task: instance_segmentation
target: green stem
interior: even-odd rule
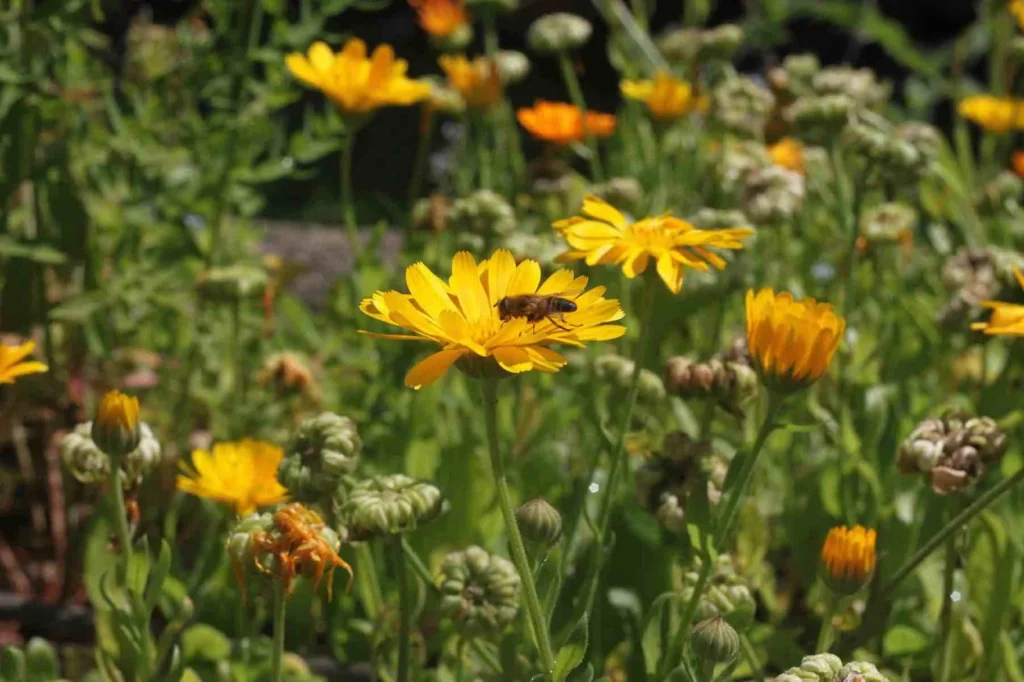
[[[701,663],[699,678],[700,682],[713,682],[714,678],[714,673],[716,665],[714,661],[709,660]]]
[[[631,0],[632,11],[636,21],[637,25],[645,31],[648,31],[649,16],[645,0]]]
[[[476,116],[474,119],[474,143],[476,148],[480,187],[483,189],[490,189],[492,185],[492,168],[488,136],[489,127],[482,116]]]
[[[347,122],[341,160],[341,198],[344,223],[349,234],[352,250],[358,249],[358,230],[352,186],[352,171],[355,139],[358,129],[356,125]]]
[[[918,567],[920,563],[936,549],[954,535],[960,528],[964,527],[977,515],[1024,478],[1024,465],[1011,476],[1005,479],[981,495],[972,503],[954,517],[905,562],[903,566],[887,581],[883,585],[879,592],[879,599],[883,600],[889,597],[896,587]]]
[[[939,643],[940,651],[938,672],[936,676],[936,682],[949,682],[952,665],[953,639],[951,635],[953,615],[951,595],[953,591],[956,560],[955,535],[950,535],[945,542],[945,553],[943,578],[942,605],[939,624]]]
[[[828,652],[833,640],[833,619],[836,609],[836,597],[830,591],[826,598],[825,611],[823,615],[814,654]]]
[[[376,619],[382,611],[383,598],[381,588],[377,577],[374,558],[370,546],[366,543],[360,543],[356,549],[357,570],[356,571],[357,579],[360,583],[360,592],[364,602],[364,607],[370,619]]]
[[[273,609],[273,639],[271,665],[271,682],[282,682],[282,663],[284,650],[286,601],[285,587],[281,581],[276,581],[274,586]]]
[[[406,563],[404,556],[404,541],[403,536],[399,535],[393,540],[393,552],[396,565],[396,576],[399,594],[399,630],[397,682],[409,682],[409,666],[411,619],[411,606]]]
[[[113,505],[114,527],[120,552],[117,564],[117,578],[120,586],[126,587],[128,569],[132,548],[127,519],[127,515],[122,486],[120,480],[120,469],[121,457],[110,456],[111,473],[109,481],[111,498]]]
[[[504,520],[513,562],[521,578],[526,605],[540,656],[544,677],[550,677],[553,673],[555,664],[547,625],[537,592],[524,544],[517,523],[512,506],[503,462],[498,443],[497,408],[497,380],[485,379],[482,381],[484,408],[492,473],[497,491],[499,504]]]
[[[558,56],[560,67],[565,84],[569,92],[572,103],[579,109],[583,125],[583,130],[590,153],[589,163],[591,168],[592,180],[596,182],[603,182],[604,175],[596,139],[586,125],[587,110],[585,101],[568,52],[562,51]]]
[[[749,638],[746,634],[740,634],[741,654],[747,665],[750,669],[751,674],[755,680],[762,668],[760,659]]]
[[[408,201],[410,210],[421,194],[424,174],[429,154],[435,116],[432,108],[428,104],[422,115],[423,116],[411,180],[409,188]]]
[[[497,58],[499,50],[499,38],[496,25],[495,17],[493,12],[487,12],[483,19],[485,55],[492,60]]]

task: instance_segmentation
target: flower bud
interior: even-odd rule
[[[666,390],[671,394],[686,398],[692,397],[711,398],[737,406],[756,394],[759,385],[756,373],[749,365],[715,359],[703,363],[699,363],[685,356],[670,357],[665,366],[664,382]]]
[[[763,132],[766,121],[774,105],[774,97],[771,92],[746,77],[736,77],[726,80],[711,91],[709,117],[711,122],[726,131],[745,138],[759,138]]]
[[[672,493],[664,492],[660,497],[660,502],[655,513],[655,517],[661,526],[672,533],[681,533],[686,529],[685,516],[685,510],[682,505],[678,496]]]
[[[873,71],[866,68],[855,68],[847,66],[832,66],[821,70],[812,77],[812,86],[816,93],[820,95],[840,94],[848,96],[861,107],[874,108],[884,105],[891,93],[891,86],[885,83],[878,82]]]
[[[25,647],[25,664],[28,680],[56,680],[60,677],[59,672],[59,663],[57,650],[51,643],[40,637],[32,637]]]
[[[756,604],[747,584],[736,572],[728,555],[719,556],[712,570],[708,583],[698,602],[697,618],[704,619],[720,616],[740,631],[747,629],[753,621],[756,608]],[[685,602],[691,597],[699,577],[701,560],[697,559],[693,569],[684,574],[680,597]]]
[[[710,230],[724,229],[747,225],[751,222],[741,211],[734,209],[701,208],[686,220],[699,229]]]
[[[114,458],[119,458],[135,449],[140,441],[139,424],[139,404],[138,399],[115,390],[106,393],[102,398],[92,425],[91,433],[92,439],[103,452]]]
[[[497,67],[500,80],[503,86],[514,85],[523,81],[529,74],[531,67],[530,60],[524,53],[513,50],[500,50],[497,55]]]
[[[451,53],[463,52],[472,41],[474,36],[472,25],[468,22],[461,23],[450,32],[445,34],[429,33],[428,38],[430,43],[433,48],[440,52]]]
[[[293,395],[303,395],[313,400],[319,399],[319,390],[307,361],[297,353],[286,351],[269,355],[265,360],[258,379],[261,385],[272,388],[276,393],[286,396]]]
[[[441,568],[441,599],[440,608],[442,615],[451,620],[456,630],[464,637],[493,636],[498,634],[515,620],[519,605],[521,586],[520,576],[511,562],[499,556],[490,554],[478,546],[471,546],[464,550],[450,553],[445,559]]]
[[[741,26],[733,24],[724,24],[701,31],[697,60],[702,63],[712,61],[730,61],[744,40],[744,32]]]
[[[449,218],[452,229],[487,238],[504,236],[516,231],[517,223],[514,209],[502,196],[490,190],[482,189],[474,192],[467,196],[456,199],[451,205]]]
[[[737,194],[743,190],[748,176],[756,170],[771,165],[771,160],[765,148],[762,144],[751,141],[742,141],[725,145],[715,169],[717,178],[724,192],[731,195]],[[728,227],[736,227],[735,223]]]
[[[864,211],[861,216],[860,225],[860,237],[858,241],[858,247],[863,251],[872,245],[889,244],[901,244],[907,250],[913,239],[913,233],[917,223],[917,212],[910,206],[900,202],[885,202]]]
[[[317,416],[307,419],[300,424],[286,456],[278,466],[278,479],[288,490],[292,498],[299,501],[319,502],[337,488],[343,476],[355,470],[362,448],[362,443],[355,423],[348,417],[325,412]]]
[[[769,81],[775,91],[792,98],[813,94],[813,79],[821,68],[820,62],[817,56],[813,54],[798,54],[787,56],[780,67],[772,70],[769,75]]]
[[[831,653],[821,653],[804,657],[799,667],[790,668],[775,678],[775,682],[832,682],[842,667],[842,660]]]
[[[244,299],[256,298],[263,295],[268,280],[266,271],[260,268],[242,264],[213,268],[201,273],[197,280],[197,286],[201,295],[216,301],[224,303],[230,303]]]
[[[527,42],[531,50],[540,54],[555,54],[580,48],[588,42],[592,33],[592,27],[589,21],[577,15],[563,12],[558,12],[539,17],[529,28],[527,34]]]
[[[825,582],[832,590],[841,595],[852,595],[867,584],[873,574],[876,563],[875,545],[876,541],[876,532],[857,525],[850,529],[845,526],[835,527],[830,530],[821,553],[822,575]]]
[[[597,358],[594,366],[598,377],[613,384],[621,390],[628,391],[633,378],[634,362],[626,358],[613,354],[606,354]],[[665,388],[661,378],[649,370],[641,368],[639,380],[638,397],[641,402],[648,403],[658,403],[665,399]]]
[[[434,486],[401,474],[378,476],[360,481],[352,488],[340,510],[340,522],[348,529],[351,539],[359,541],[382,535],[400,534],[415,529],[419,524],[428,522],[438,516],[443,510],[443,498],[439,489]]]
[[[897,135],[892,125],[886,120],[877,115],[871,116],[863,115],[851,120],[842,134],[843,143],[854,155],[862,157],[870,167],[890,182],[905,182],[919,179],[918,171],[921,167],[922,160],[913,144]]]
[[[525,503],[518,508],[515,514],[522,535],[527,541],[537,544],[545,550],[558,542],[562,533],[562,518],[558,511],[543,498],[536,498]]]
[[[755,223],[761,225],[776,225],[792,221],[802,208],[805,195],[804,177],[800,174],[777,165],[771,165],[753,171],[747,175],[743,193],[743,211]]]
[[[666,60],[675,63],[687,64],[695,60],[702,43],[702,31],[694,28],[685,27],[674,29],[662,34],[656,39],[656,46]]]
[[[98,448],[92,438],[93,422],[86,422],[76,426],[74,430],[64,436],[61,442],[61,450],[62,460],[69,473],[82,483],[88,485],[98,483],[107,479],[110,474],[110,457]],[[121,479],[123,487],[130,489],[137,487],[144,476],[155,470],[161,461],[161,446],[146,423],[138,423],[139,441],[137,447],[120,459]]]
[[[731,662],[738,655],[740,644],[739,636],[735,629],[721,617],[717,616],[700,622],[692,629],[691,644],[694,652],[700,661],[709,663],[722,664]]]
[[[1008,443],[1006,436],[995,421],[987,417],[968,418],[952,413],[940,418],[927,419],[920,423],[900,446],[897,452],[897,467],[902,473],[911,474],[920,473],[929,481],[934,491],[939,495],[955,494],[977,481],[983,474],[986,468],[998,462],[1007,449]]]
[[[839,94],[800,97],[785,110],[785,116],[792,128],[793,134],[811,143],[827,143],[845,128],[854,109],[854,101],[846,95]]]
[[[842,667],[834,677],[834,682],[888,682],[888,679],[880,673],[875,665],[869,662],[854,661],[847,664]]]

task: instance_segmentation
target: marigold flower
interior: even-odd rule
[[[46,372],[49,368],[43,363],[36,361],[24,361],[34,350],[35,342],[30,341],[16,346],[0,345],[0,384],[9,384],[14,383],[15,379],[25,375]]]
[[[555,342],[584,348],[586,342],[620,338],[625,332],[624,326],[604,324],[625,316],[617,300],[604,299],[605,287],[597,287],[586,292],[587,277],[574,277],[570,270],[559,270],[541,283],[540,265],[535,261],[525,260],[517,265],[510,251],[499,250],[478,265],[468,252],[459,252],[453,257],[451,278],[445,283],[421,262],[406,269],[406,280],[410,293],[378,292],[360,303],[361,312],[373,318],[408,330],[413,334],[383,334],[363,332],[375,337],[434,342],[442,348],[410,368],[405,378],[405,385],[417,389],[435,382],[458,360],[462,369],[475,370],[482,366],[471,364],[472,360],[494,360],[498,367],[483,366],[497,372],[516,374],[529,371],[556,372],[568,362],[564,357],[546,346]],[[520,316],[502,320],[497,305],[504,298],[525,295],[565,297],[576,305],[575,311],[532,321]]]
[[[277,504],[286,500],[288,491],[279,482],[277,476],[278,467],[284,455],[283,449],[270,443],[249,439],[236,442],[216,443],[211,450],[193,450],[191,466],[183,461],[179,465],[183,473],[177,477],[177,489],[193,495],[209,498],[233,507],[239,516],[250,514],[259,507]]]
[[[478,108],[489,108],[501,99],[502,87],[499,70],[494,61],[486,57],[477,57],[471,60],[462,55],[443,55],[437,61],[444,71],[451,87],[459,92],[469,107]]]
[[[817,380],[827,369],[843,336],[846,323],[844,318],[836,314],[832,306],[809,298],[797,301],[788,292],[777,295],[771,288],[764,288],[759,291],[749,290],[746,297],[746,323],[748,348],[753,362],[767,385],[786,390],[803,387]]]
[[[610,114],[587,111],[585,119],[579,107],[565,103],[537,100],[532,108],[522,108],[517,111],[517,120],[536,138],[561,145],[582,141],[588,133],[599,138],[607,137],[614,133],[616,126],[616,117]]]
[[[91,432],[92,439],[103,452],[113,457],[120,457],[134,450],[139,445],[139,416],[140,408],[138,399],[115,390],[106,393],[101,400],[95,418],[92,423]]]
[[[631,80],[625,79],[620,82],[620,91],[628,98],[644,102],[652,116],[663,121],[673,121],[695,111],[705,111],[707,107],[707,98],[696,95],[690,83],[665,72],[659,72],[653,80]]]
[[[1005,133],[1015,130],[1024,129],[1024,101],[1011,98],[1005,98],[982,94],[967,97],[959,102],[957,108],[959,115],[975,123],[987,131],[995,133]]]
[[[845,526],[834,527],[830,530],[822,549],[821,558],[824,579],[831,588],[841,594],[852,594],[865,585],[870,578],[875,568],[876,560],[875,546],[876,542],[876,531],[867,529],[856,524],[852,529]]]
[[[767,150],[773,164],[801,174],[805,173],[803,153],[803,147],[800,142],[790,137],[785,137],[769,147]]]
[[[469,18],[465,8],[465,4],[460,0],[409,0],[409,5],[417,12],[419,26],[432,37],[448,37],[469,23]]]
[[[984,331],[985,334],[992,335],[1024,336],[1024,305],[991,300],[985,300],[979,304],[983,307],[992,309],[992,314],[988,321],[971,324],[971,329]],[[1024,272],[1015,266],[1013,270],[1016,280],[1024,291]]]
[[[553,226],[566,240],[571,248],[559,258],[566,260],[586,260],[588,265],[613,263],[621,266],[626,277],[632,278],[645,271],[651,259],[655,260],[658,275],[673,293],[681,291],[685,268],[708,270],[708,264],[722,270],[727,262],[708,248],[741,249],[743,239],[754,233],[750,228],[738,227],[720,230],[701,230],[686,221],[667,214],[631,222],[615,208],[595,196],[589,195],[584,199],[581,215],[556,222]]]
[[[305,83],[320,90],[345,113],[365,114],[388,105],[411,105],[429,96],[430,86],[405,76],[407,65],[406,60],[396,59],[393,48],[386,44],[377,46],[368,60],[366,44],[357,37],[347,42],[339,53],[335,53],[323,42],[315,42],[309,49],[307,55],[292,52],[286,56],[285,63],[292,74]]]

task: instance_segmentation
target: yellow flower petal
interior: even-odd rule
[[[442,350],[425,358],[412,367],[405,376],[405,385],[416,390],[433,383],[443,376],[449,367],[463,354],[463,350]]]

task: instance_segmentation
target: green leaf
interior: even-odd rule
[[[172,554],[170,544],[164,538],[161,542],[160,551],[156,562],[152,568],[145,588],[144,607],[147,620],[151,615],[159,597],[170,570]]]
[[[898,656],[905,656],[917,653],[930,646],[932,641],[928,635],[915,628],[904,625],[896,625],[889,628],[884,637],[883,648],[887,655]]]
[[[587,649],[589,624],[587,615],[584,615],[578,622],[570,635],[568,640],[559,650],[556,655],[555,666],[553,677],[554,682],[562,682],[566,680],[571,672],[577,668],[583,660]]]
[[[46,265],[59,265],[65,263],[67,259],[64,254],[49,245],[18,240],[8,235],[0,235],[0,258],[19,258]]]
[[[18,682],[25,679],[26,675],[26,664],[24,652],[19,648],[13,646],[9,646],[4,648],[0,656],[0,679],[4,682]]]
[[[183,660],[188,663],[199,661],[207,661],[214,662],[228,658],[231,652],[231,641],[226,635],[210,625],[199,623],[188,628],[181,634],[181,641]]]
[[[594,672],[592,664],[588,663],[585,667],[579,669],[568,678],[568,682],[592,682],[594,677]]]

